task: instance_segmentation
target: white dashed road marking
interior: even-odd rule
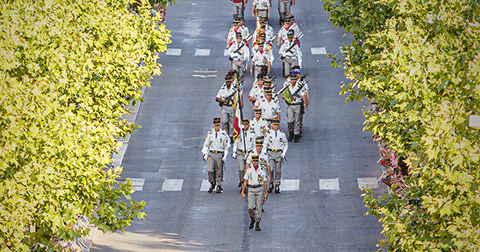
[[[292,191],[299,190],[300,179],[282,179],[281,181],[280,190],[283,191]]]
[[[182,189],[184,179],[165,179],[163,183],[161,191],[181,191]]]
[[[319,190],[340,190],[339,187],[339,180],[337,179],[319,179]]]
[[[181,54],[182,49],[168,48],[167,47],[166,54],[167,55],[176,56],[180,56]]]
[[[134,190],[137,191],[142,191],[143,189],[144,184],[145,180],[146,179],[133,178],[129,178],[129,179],[131,182]]]
[[[377,178],[373,177],[370,177],[366,178],[358,178],[358,188],[361,189],[363,187],[369,186],[369,188],[377,188],[379,187],[377,182]]]
[[[200,191],[208,191],[209,187],[210,189],[210,184],[208,180],[204,179],[203,178],[201,186]]]
[[[195,51],[195,55],[193,56],[210,56],[210,49],[197,49]]]
[[[326,49],[325,47],[312,47],[311,50],[312,55],[325,54],[327,54]]]

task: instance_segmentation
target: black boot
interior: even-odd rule
[[[294,132],[293,131],[289,131],[288,142],[291,142],[294,138]]]
[[[249,229],[252,229],[254,227],[255,221],[254,217],[250,217],[251,221],[250,219]]]
[[[278,185],[276,185],[275,188],[275,193],[280,193],[280,189]]]
[[[268,193],[271,193],[273,190],[273,183],[270,183],[269,190],[268,188]]]
[[[208,193],[212,193],[215,187],[215,184],[213,183],[211,183],[211,187],[209,188]]]
[[[223,190],[224,189],[220,186],[222,185],[218,185],[216,191],[216,193],[221,193]]]
[[[259,222],[256,222],[255,229],[257,231],[261,231],[261,229],[259,225]]]
[[[294,137],[294,142],[297,143],[298,143],[300,139],[300,135],[299,134],[295,134]]]

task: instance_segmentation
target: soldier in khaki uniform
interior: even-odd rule
[[[241,187],[243,183],[243,179],[245,172],[246,160],[248,153],[254,149],[255,140],[256,136],[254,131],[249,127],[249,119],[242,119],[242,123],[243,127],[240,131],[240,136],[235,141],[233,145],[232,157],[237,159],[238,163],[239,178],[239,182],[238,187]]]
[[[223,169],[224,163],[226,159],[230,145],[230,141],[229,137],[226,132],[222,129],[220,129],[220,117],[214,117],[213,122],[213,128],[208,132],[202,148],[203,158],[207,162],[207,166],[208,178],[211,186],[208,192],[211,193],[216,185],[216,192],[220,194],[223,190],[222,186],[223,176]]]
[[[266,170],[259,165],[259,155],[253,155],[251,159],[251,165],[247,170],[244,177],[244,181],[241,193],[242,201],[244,201],[245,195],[245,188],[248,188],[248,207],[249,215],[251,220],[249,226],[250,230],[255,226],[255,231],[261,231],[259,224],[261,220],[261,216],[263,204],[264,200],[266,202],[268,198],[267,185],[267,177]]]
[[[275,193],[280,193],[281,175],[282,162],[285,157],[288,147],[288,141],[284,132],[279,129],[279,119],[272,119],[271,128],[265,136],[264,143],[264,152],[267,151],[270,162],[271,172],[271,178],[269,192],[272,192],[273,188],[273,182],[275,185]]]

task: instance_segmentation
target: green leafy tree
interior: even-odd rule
[[[156,53],[166,50],[166,44],[170,42],[170,34],[164,25],[157,25],[158,17],[149,15],[151,7],[147,0],[141,1],[135,14],[126,9],[130,1],[107,0],[53,1],[11,1],[1,2],[0,24],[2,28],[0,43],[0,144],[0,251],[28,251],[33,244],[42,243],[53,248],[55,239],[68,240],[87,234],[89,230],[75,226],[80,215],[88,216],[95,225],[104,231],[123,230],[135,217],[142,218],[146,215],[141,211],[146,203],[133,201],[131,197],[133,191],[131,183],[120,183],[116,180],[121,172],[121,168],[108,169],[106,165],[112,163],[111,154],[119,145],[114,139],[132,132],[137,126],[119,118],[128,111],[124,107],[129,104],[141,101],[141,88],[149,85],[150,76],[161,74]]]
[[[378,113],[364,112],[366,119],[365,129],[382,138],[401,156],[405,157],[412,174],[405,180],[409,187],[403,191],[402,199],[393,194],[377,196],[369,188],[363,196],[370,214],[376,216],[383,225],[383,234],[387,237],[378,244],[390,251],[478,251],[480,247],[480,200],[479,143],[480,135],[478,129],[468,127],[468,116],[480,113],[480,9],[477,1],[455,0],[433,1],[407,0],[385,0],[335,1],[325,0],[324,9],[330,12],[330,21],[337,27],[342,27],[353,36],[352,45],[345,45],[344,59],[331,55],[333,67],[344,67],[346,77],[353,81],[342,87],[341,95],[347,95],[346,101],[366,99],[376,101],[382,110]]]

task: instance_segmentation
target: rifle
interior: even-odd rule
[[[234,95],[237,93],[237,90],[233,90],[235,91],[226,97],[225,98],[224,100],[226,100],[226,102],[219,102],[219,106],[221,107],[222,106],[226,103],[228,103],[228,102],[233,96]]]
[[[245,46],[245,42],[243,40],[244,44],[243,42],[240,47],[236,49],[233,53],[237,53]]]
[[[294,43],[285,51],[287,52],[289,52],[294,53],[291,51],[296,44],[298,40],[302,37],[303,37],[303,33],[300,34],[300,35],[295,38]]]

